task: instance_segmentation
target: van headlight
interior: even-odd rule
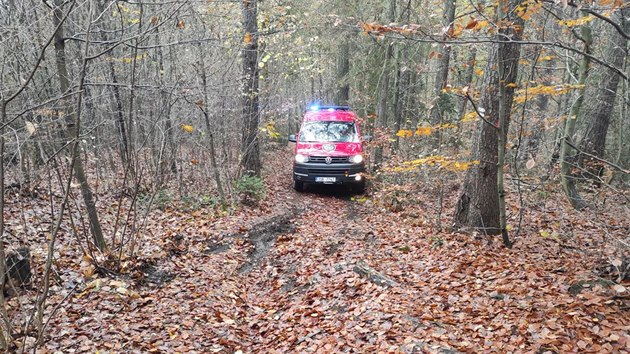
[[[351,163],[358,164],[363,162],[363,156],[361,155],[354,155],[349,158],[349,160]]]
[[[295,157],[295,161],[299,163],[304,163],[308,162],[308,156],[300,154],[297,154]]]

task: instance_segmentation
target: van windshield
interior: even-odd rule
[[[312,121],[310,122],[306,122],[302,127],[299,139],[300,142],[359,142],[359,138],[357,132],[355,124],[352,122],[328,121]]]

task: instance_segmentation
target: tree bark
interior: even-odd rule
[[[203,102],[199,107],[202,111],[208,136],[208,141],[210,152],[211,163],[213,171],[213,175],[217,188],[221,202],[221,204],[224,208],[227,204],[225,194],[223,187],[216,157],[216,153],[214,137],[214,132],[211,124],[207,106],[209,101],[207,77],[207,72],[203,60],[203,48],[199,45],[199,52],[198,69],[200,72],[202,82],[203,96]]]
[[[578,91],[578,97],[572,107],[570,114],[565,123],[565,127],[560,154],[561,170],[561,181],[563,189],[571,204],[577,211],[586,208],[586,203],[581,197],[577,189],[575,177],[572,172],[572,168],[577,161],[576,151],[571,145],[575,145],[574,141],[576,122],[581,109],[584,98],[584,89]],[[591,59],[586,54],[582,58],[579,71],[578,85],[584,85],[589,72]],[[584,53],[591,54],[592,36],[591,30],[588,25],[584,25],[581,29],[581,39],[584,44]]]
[[[525,153],[521,155],[521,160],[525,161],[530,158],[535,158],[537,155],[541,139],[543,138],[545,114],[548,109],[550,99],[550,95],[539,95],[536,100],[537,113],[539,113],[536,121],[532,128],[530,128],[531,134],[527,140],[525,147]],[[551,85],[551,78],[553,74],[553,68],[550,62],[549,65],[543,72],[543,85],[547,86]]]
[[[484,108],[485,112],[480,124],[480,135],[474,146],[474,155],[479,164],[471,168],[467,174],[462,193],[458,201],[454,223],[456,227],[466,226],[480,230],[490,235],[503,234],[503,242],[510,248],[505,222],[505,192],[503,186],[503,169],[505,154],[506,135],[509,127],[510,115],[514,92],[514,88],[518,75],[518,63],[520,56],[520,45],[514,42],[522,39],[523,27],[523,20],[514,14],[514,11],[507,11],[504,19],[499,10],[498,14],[501,21],[507,20],[512,25],[499,31],[497,42],[492,45],[485,74],[480,108]],[[508,9],[514,9],[520,2],[511,0],[506,4]],[[504,7],[500,1],[499,8]]]
[[[580,153],[584,153],[596,156],[601,158],[605,157],[606,140],[617,94],[617,90],[619,85],[620,77],[615,71],[609,69],[605,69],[602,79],[598,81],[601,84],[597,87],[594,99],[594,106],[585,108],[584,118],[588,120],[587,125],[586,132],[580,143]],[[610,40],[605,52],[605,57],[610,64],[619,68],[623,67],[626,56],[626,48],[627,40],[616,31],[612,32]],[[599,161],[589,157],[585,154],[581,154],[579,160],[579,165],[588,171],[587,177],[594,178],[602,177],[604,168]],[[618,10],[618,17],[623,25],[625,31],[630,33],[630,21],[624,19],[626,16],[630,16],[630,9],[627,8]]]
[[[259,83],[258,48],[257,0],[242,0],[242,9],[244,36],[242,53],[244,82],[243,85],[243,101],[242,106],[244,121],[242,140],[242,165],[245,175],[261,177],[260,146],[258,136],[259,114]]]
[[[4,216],[5,178],[4,163],[0,162],[0,315],[2,322],[0,322],[0,349],[7,350],[9,341],[11,340],[12,331],[12,325],[7,312],[5,304],[4,291],[6,277],[5,276],[7,268],[5,263],[4,232]],[[6,121],[6,102],[3,94],[0,98],[0,124],[4,125]],[[5,140],[4,127],[0,129],[0,156],[4,157]]]
[[[384,43],[386,47],[384,55],[383,66],[381,73],[380,86],[377,108],[377,119],[376,123],[377,133],[384,134],[388,127],[388,120],[387,109],[389,89],[390,73],[390,60],[393,54],[393,43],[388,41]],[[375,148],[374,153],[374,171],[378,171],[382,164],[385,141],[381,141]],[[393,23],[396,19],[396,0],[390,0],[389,5],[389,18]]]
[[[128,159],[129,150],[128,146],[127,131],[126,125],[123,113],[123,104],[119,86],[113,58],[114,49],[111,49],[108,54],[108,62],[107,66],[112,84],[113,84],[111,88],[113,93],[116,107],[116,116],[114,121],[117,130],[122,163],[126,164]],[[108,42],[107,34],[112,28],[103,20],[103,27],[100,31],[100,40],[104,42]],[[105,13],[105,3],[97,0],[96,4],[98,13]]]
[[[445,111],[443,96],[443,91],[447,84],[448,80],[448,75],[450,63],[451,47],[447,42],[449,38],[455,15],[456,4],[454,0],[444,0],[444,10],[442,20],[442,25],[444,33],[441,39],[445,42],[441,46],[438,56],[438,68],[435,79],[434,86],[434,103],[430,112],[430,123],[435,126],[441,125],[444,120],[443,116]],[[433,148],[437,148],[441,142],[441,133],[438,128],[433,135],[432,140]]]
[[[350,45],[349,41],[344,39],[341,42],[339,46],[339,55],[337,64],[336,81],[337,85],[336,102],[339,105],[347,105],[349,100],[349,87],[348,76],[350,69]]]
[[[500,228],[504,245],[511,249],[512,244],[509,238],[507,228],[507,219],[505,201],[506,192],[504,186],[504,173],[507,137],[511,114],[511,110],[515,88],[517,85],[520,54],[520,45],[511,41],[520,41],[522,37],[524,26],[524,20],[511,11],[504,16],[503,9],[514,9],[520,5],[518,1],[503,0],[499,2],[498,11],[500,20],[505,16],[510,25],[499,30],[499,49],[498,53],[499,85],[499,121],[497,177],[499,206],[499,214]],[[506,40],[510,37],[510,41]]]
[[[388,43],[385,52],[385,56],[381,75],[379,97],[377,108],[377,120],[376,125],[377,129],[377,133],[384,133],[388,126],[387,105],[389,89],[389,63],[392,52],[393,44]],[[374,151],[374,171],[378,171],[382,164],[383,158],[384,142],[379,142]]]
[[[75,176],[80,185],[81,192],[88,215],[90,228],[95,246],[103,252],[107,247],[103,234],[91,188],[88,183],[83,164],[80,154],[77,154],[74,169]],[[70,89],[69,77],[66,60],[64,30],[62,22],[64,15],[62,8],[64,4],[64,0],[55,0],[55,6],[53,16],[54,25],[58,29],[55,33],[54,46],[56,61],[56,65],[60,87],[60,92],[65,95]],[[82,99],[82,93],[78,92],[76,109],[72,108],[70,103],[66,97],[64,99],[66,130],[63,134],[64,138],[78,139],[80,128],[80,112]],[[79,90],[83,89],[84,71],[80,76]],[[79,149],[78,143],[73,145],[77,149]]]
[[[476,61],[477,48],[473,47],[469,50],[469,54],[466,63],[466,68],[461,85],[465,87],[470,87],[471,83],[472,83]],[[458,111],[459,115],[459,121],[463,118],[466,113],[466,108],[469,100],[465,97],[463,97],[460,102]]]

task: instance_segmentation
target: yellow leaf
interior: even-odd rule
[[[191,133],[194,131],[194,127],[192,125],[188,125],[182,124],[181,127],[182,130],[186,132]]]
[[[479,118],[477,113],[473,111],[467,113],[462,117],[461,122],[466,122],[477,121]]]
[[[505,86],[511,88],[516,88],[517,86],[518,85],[514,83],[510,83]]]
[[[479,76],[482,76],[484,74],[484,70],[483,70],[480,68],[476,68],[475,70],[475,74]]]
[[[460,24],[456,23],[449,31],[448,35],[453,38],[456,38],[461,35],[463,28],[464,27]]]
[[[427,136],[431,134],[432,130],[432,128],[430,127],[420,127],[415,131],[415,135],[420,136]]]
[[[410,130],[399,130],[396,134],[396,136],[403,138],[410,138],[412,135],[413,137],[413,132]]]
[[[558,21],[559,24],[570,28],[573,27],[583,25],[588,23],[594,20],[595,18],[594,16],[590,15],[573,20],[562,20]]]
[[[475,31],[479,31],[481,30],[489,25],[488,21],[480,21],[475,25],[474,30]]]

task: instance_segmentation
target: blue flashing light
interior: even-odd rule
[[[330,112],[334,112],[335,110],[335,108],[328,108],[327,111]]]
[[[311,111],[318,111],[320,107],[318,106],[320,105],[311,105],[310,108]]]

